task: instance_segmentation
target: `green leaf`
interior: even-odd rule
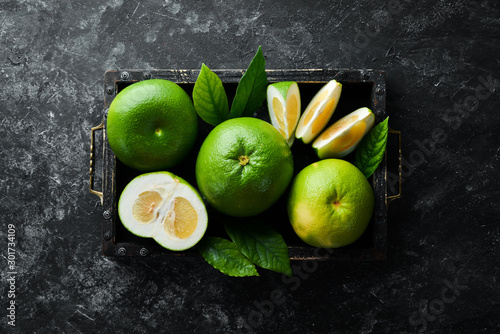
[[[218,76],[214,73],[204,64],[203,64],[193,89],[193,101],[196,112],[205,122],[215,126],[229,118],[229,109],[227,96],[221,80]]]
[[[236,277],[251,276],[259,276],[254,264],[240,252],[236,245],[230,241],[219,237],[205,237],[198,243],[197,248],[205,260],[216,269],[227,275]]]
[[[225,226],[226,231],[233,242],[236,244],[240,251],[254,263],[263,268],[288,275],[290,277],[292,276],[288,248],[282,236],[270,226],[264,224],[236,222],[237,223],[226,223]]]
[[[259,46],[258,50],[238,84],[235,96],[231,106],[230,118],[243,117],[251,117],[257,109],[262,105],[266,97],[266,91],[268,83],[265,68],[265,59],[263,55],[261,47]]]
[[[356,167],[362,171],[366,178],[368,178],[373,174],[384,157],[386,147],[388,132],[388,122],[389,116],[383,121],[381,122],[373,128],[371,130],[362,140],[356,150],[355,161],[354,163]]]

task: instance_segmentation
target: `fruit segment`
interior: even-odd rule
[[[352,152],[357,146],[366,133],[371,129],[375,121],[375,117],[371,110],[365,107],[358,109],[337,121],[329,127],[313,142],[312,146],[320,159],[333,158],[340,158],[345,156]]]
[[[197,225],[198,219],[198,215],[196,211],[188,200],[182,197],[176,197],[173,202],[173,209],[166,218],[166,222],[164,226],[165,232],[171,235],[181,239],[185,239],[194,233]]]
[[[286,140],[289,146],[293,144],[295,137],[295,130],[300,116],[301,104],[299,88],[296,82],[280,82],[269,85],[267,89],[267,93],[268,109],[272,125],[277,129]]]
[[[313,98],[306,108],[299,121],[296,129],[295,136],[297,139],[301,139],[306,145],[315,139],[328,123],[336,108],[340,98],[342,87],[340,83],[335,80],[332,80],[321,88]]]
[[[151,237],[164,247],[173,250],[185,250],[195,245],[202,237],[206,231],[208,219],[205,206],[196,190],[183,179],[168,172],[155,172],[143,174],[133,179],[125,188],[120,196],[118,207],[118,214],[123,225],[132,233],[141,237]]]
[[[154,218],[156,212],[163,200],[159,193],[155,191],[146,191],[138,195],[138,198],[134,202],[132,209],[132,216],[136,219],[138,223],[144,224],[148,224],[152,222]]]

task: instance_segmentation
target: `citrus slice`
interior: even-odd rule
[[[269,85],[267,89],[267,95],[268,109],[272,125],[277,129],[286,140],[289,146],[291,147],[295,138],[295,130],[300,116],[301,104],[299,89],[296,82],[286,81],[288,82],[280,82]]]
[[[318,91],[306,108],[300,119],[296,129],[295,135],[297,139],[301,139],[306,144],[310,143],[325,127],[328,123],[336,108],[339,100],[342,88],[341,84],[335,80],[331,80]]]
[[[313,142],[312,146],[320,159],[333,158],[340,158],[345,156],[352,152],[357,146],[366,133],[371,129],[376,118],[369,108],[364,107],[356,110],[337,121],[320,134],[320,136]]]
[[[208,218],[205,206],[198,192],[187,182],[181,178],[169,172],[154,172],[140,175],[132,180],[125,188],[120,196],[118,204],[118,214],[123,225],[132,233],[141,237],[151,237],[162,246],[168,249],[178,251],[190,248],[196,244],[203,236],[206,230]]]

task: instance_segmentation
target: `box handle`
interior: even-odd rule
[[[402,158],[401,137],[401,131],[394,130],[390,128],[389,127],[388,133],[392,134],[396,134],[398,137],[398,148],[399,148],[398,152],[399,158],[398,156],[399,162],[398,170],[399,182],[399,190],[398,194],[390,196],[386,196],[386,201],[388,206],[392,201],[401,197],[402,193]]]
[[[94,168],[93,170],[94,162],[94,132],[97,130],[103,129],[104,127],[104,120],[103,122],[97,126],[91,128],[91,134],[90,155],[90,172],[89,170],[90,178],[89,187],[90,193],[97,195],[100,199],[101,205],[103,205],[103,193],[104,192],[93,189],[93,184]]]

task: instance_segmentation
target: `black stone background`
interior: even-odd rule
[[[182,1],[178,0],[116,1],[0,1],[0,92],[1,136],[0,219],[1,288],[0,333],[172,333],[500,333],[500,288],[498,279],[500,264],[499,190],[500,60],[499,56],[500,14],[499,3],[493,0],[477,1],[406,0],[392,1]],[[385,262],[310,263],[313,272],[295,272],[299,283],[284,282],[281,275],[262,270],[259,278],[229,278],[214,270],[201,259],[105,258],[101,255],[101,207],[97,197],[88,192],[90,128],[100,123],[103,116],[103,73],[109,69],[201,68],[202,61],[212,68],[245,68],[259,45],[263,47],[268,69],[339,68],[387,70],[387,107],[391,127],[403,132],[403,197],[390,205],[388,212],[388,258]],[[16,230],[16,328],[8,326],[7,224],[12,223]],[[281,298],[271,309],[269,300],[277,290]]]

